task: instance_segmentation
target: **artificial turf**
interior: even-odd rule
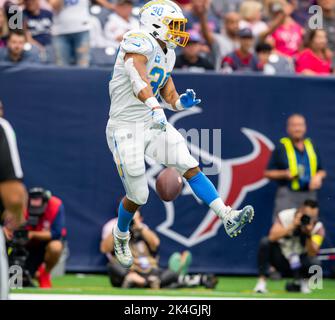
[[[335,299],[335,280],[331,279],[323,279],[323,289],[315,289],[311,294],[289,293],[285,291],[285,286],[286,280],[268,281],[268,287],[269,293],[265,294],[257,294],[252,291],[256,281],[256,277],[219,277],[219,281],[217,287],[213,290],[209,289],[205,289],[201,287],[184,289],[163,289],[159,290],[145,289],[124,289],[111,287],[107,276],[101,275],[68,274],[64,276],[53,278],[53,289],[25,288],[12,290],[12,293],[57,294],[109,295],[154,296],[196,297],[229,298],[266,298],[275,299],[279,298],[290,299]]]

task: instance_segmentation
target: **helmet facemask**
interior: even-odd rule
[[[170,47],[175,48],[176,46],[185,47],[188,42],[189,38],[189,33],[185,31],[186,27],[187,19],[185,18],[176,18],[164,17],[163,21],[162,21],[167,27],[167,31],[165,35],[165,42],[166,40],[168,46],[171,45]]]

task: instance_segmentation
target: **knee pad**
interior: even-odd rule
[[[182,175],[188,170],[199,166],[199,162],[191,155],[185,143],[181,142],[178,146],[177,150],[178,150],[177,154],[178,154],[176,166],[177,171]]]
[[[147,185],[148,184],[144,184],[146,185],[138,186],[132,190],[131,194],[128,194],[127,192],[127,198],[132,201],[138,205],[142,205],[146,204],[149,196],[149,189]]]

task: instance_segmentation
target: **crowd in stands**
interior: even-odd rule
[[[298,73],[310,75],[329,75],[333,73],[335,42],[335,0],[178,0],[188,21],[187,27],[190,34],[190,41],[186,47],[177,49],[176,68],[199,72],[209,70],[225,73],[236,72],[240,73],[253,72],[268,74],[291,74]],[[124,33],[139,26],[138,16],[140,7],[147,1],[139,0],[91,0],[17,0],[0,0],[0,62],[55,64],[60,66],[75,65],[83,67],[94,66],[113,66],[117,49]],[[11,23],[18,19],[13,8],[17,8],[23,16],[22,28],[12,28]],[[316,11],[309,11],[312,5],[318,5],[322,9],[321,16],[312,16]],[[311,18],[314,22],[316,29],[312,27]]]

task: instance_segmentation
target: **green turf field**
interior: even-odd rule
[[[58,277],[53,280],[53,288],[45,290],[36,288],[26,289],[20,289],[12,290],[12,293],[49,294],[103,295],[152,296],[197,297],[228,298],[264,298],[307,299],[335,299],[335,280],[327,279],[323,279],[323,290],[315,290],[310,294],[290,293],[284,292],[285,280],[275,281],[269,281],[268,286],[269,294],[254,294],[252,290],[257,279],[253,277],[220,277],[219,282],[215,290],[211,290],[202,288],[182,289],[164,289],[160,290],[144,289],[123,289],[111,287],[107,277],[102,275],[77,275],[71,274],[62,277]]]

